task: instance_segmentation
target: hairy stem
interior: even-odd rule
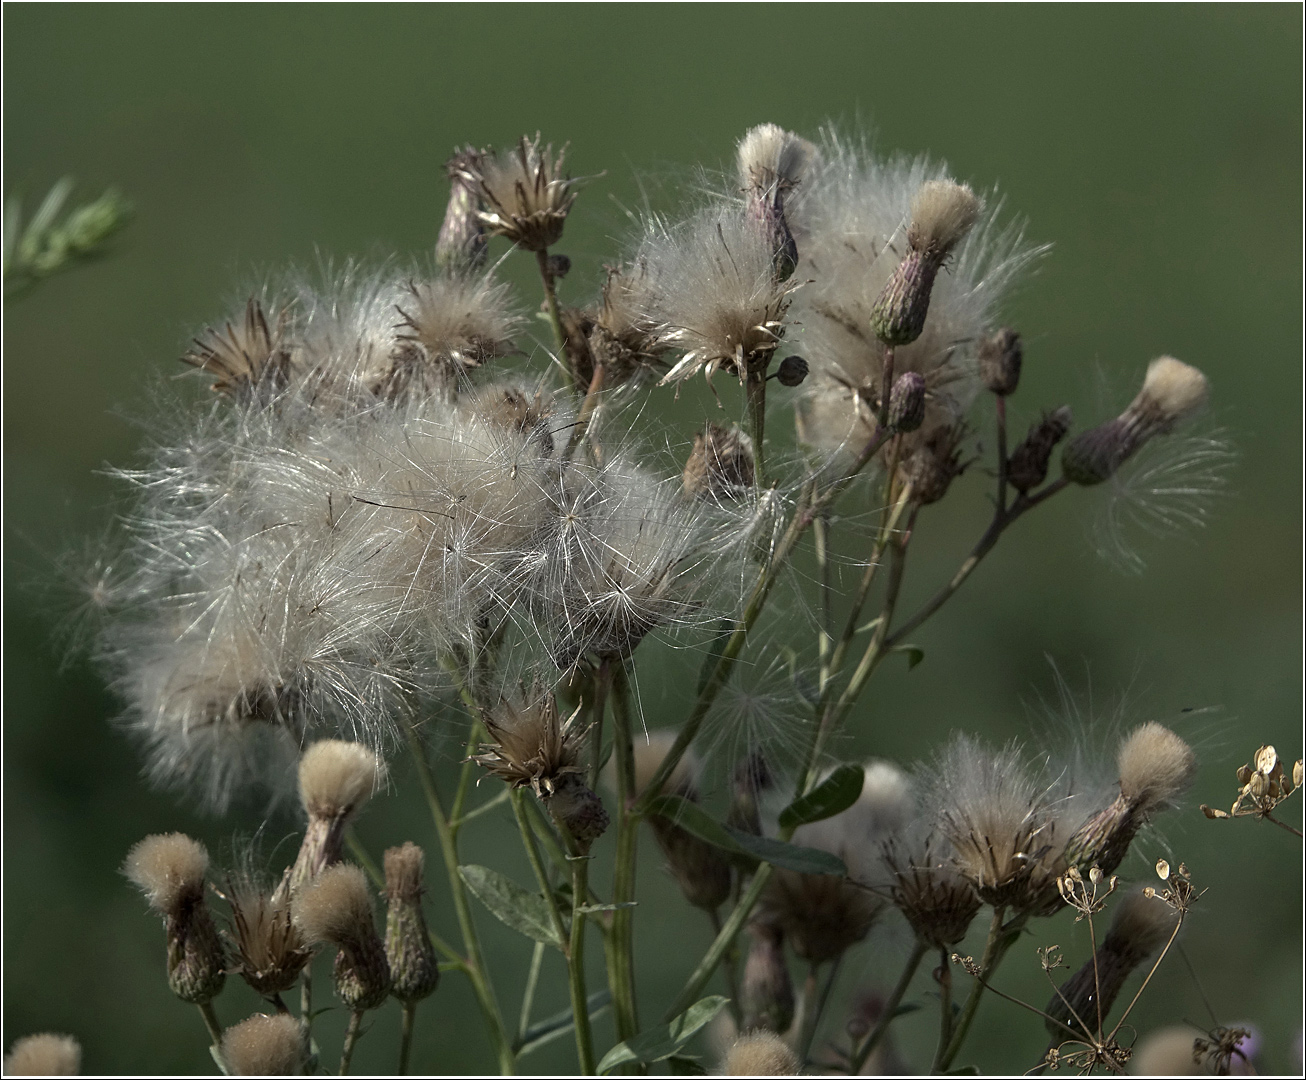
[[[753,443],[755,485],[760,490],[766,487],[765,472],[764,445],[766,399],[766,388],[765,365],[750,358],[746,363],[745,391],[748,409],[748,430]]]
[[[512,789],[511,800],[514,813],[529,861],[544,899],[548,907],[553,928],[560,943],[565,943],[567,939],[566,926],[554,892],[541,858],[535,836],[523,804],[523,795],[520,789]]]
[[[415,1014],[418,1001],[406,1001],[402,1003],[400,1047],[398,1070],[398,1075],[406,1075],[410,1058],[415,1021]]]
[[[222,1029],[211,1002],[197,1003],[197,1007],[202,1017],[213,1047],[219,1047],[221,1043]]]
[[[616,667],[612,696],[614,736],[613,758],[617,783],[617,846],[613,881],[612,902],[619,905],[633,902],[635,891],[638,818],[632,813],[631,803],[634,793],[634,763],[632,727],[629,709],[629,686],[624,664]],[[633,909],[619,906],[613,913],[610,931],[605,940],[609,987],[612,994],[618,1041],[623,1041],[634,1036],[639,1029],[633,962]]]
[[[572,854],[573,905],[570,938],[568,950],[569,988],[580,1071],[582,1075],[594,1075],[596,1062],[588,1006],[584,966],[584,932],[586,916],[583,910],[588,894],[588,856]]]
[[[514,1071],[515,1063],[497,1001],[486,971],[482,950],[463,881],[458,871],[459,861],[456,838],[450,827],[435,786],[433,774],[417,733],[410,721],[405,721],[404,729],[438,838],[448,877],[452,898],[466,953],[466,970],[482,1012],[501,1073],[510,1074]]]
[[[852,1075],[858,1075],[870,1055],[884,1038],[893,1022],[895,1015],[927,949],[923,943],[917,941],[890,996],[884,1004],[881,1014],[875,1026],[861,1046],[856,1049],[852,1056],[851,1069]]]
[[[566,337],[562,326],[556,292],[554,277],[549,267],[547,250],[536,251],[537,263],[540,273],[544,290],[547,315],[554,333],[555,341],[560,354],[564,352],[566,347]]]
[[[351,1014],[342,1049],[338,1071],[338,1075],[348,1075],[351,1061],[356,1044],[361,1036],[363,1015],[363,1010],[353,1010]]]

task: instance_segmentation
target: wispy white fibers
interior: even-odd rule
[[[884,348],[870,328],[872,307],[907,248],[907,229],[914,199],[927,182],[949,178],[946,167],[923,158],[877,160],[864,143],[850,141],[826,129],[810,175],[793,196],[787,210],[801,259],[794,278],[805,283],[793,298],[791,343],[812,365],[800,408],[800,432],[805,443],[823,455],[854,454],[875,433],[874,403],[879,397]],[[951,426],[966,411],[978,390],[974,356],[982,336],[992,328],[1000,299],[1015,277],[1046,249],[1026,244],[1019,224],[999,224],[1000,201],[990,197],[978,221],[948,260],[934,284],[923,332],[916,340],[895,350],[894,371],[917,371],[927,380],[926,422],[911,438],[924,441],[941,426]]]

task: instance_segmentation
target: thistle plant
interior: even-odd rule
[[[118,473],[136,500],[122,524],[130,571],[96,593],[108,616],[100,650],[155,779],[222,813],[236,798],[299,796],[302,840],[290,864],[245,866],[207,885],[208,853],[180,834],[145,839],[125,867],[167,926],[168,979],[180,998],[201,1005],[216,1060],[229,1072],[310,1070],[326,1059],[313,1029],[326,993],[311,978],[313,950],[334,949],[332,992],[351,1017],[337,1068],[346,1071],[373,1009],[403,1012],[396,1066],[407,1070],[421,1000],[472,991],[498,1068],[509,1074],[552,1035],[569,1033],[581,1074],[698,1068],[689,1041],[720,1012],[736,1029],[721,1067],[729,1074],[793,1075],[829,1058],[856,1074],[884,1043],[925,957],[938,957],[939,1038],[930,1068],[953,1069],[1001,961],[1025,930],[1069,907],[1091,923],[1127,870],[1126,856],[1193,782],[1197,756],[1181,735],[1154,721],[1133,725],[1115,757],[1079,767],[1025,738],[999,747],[964,729],[914,762],[841,761],[844,734],[875,730],[858,703],[887,658],[923,659],[911,635],[945,606],[1017,521],[1055,497],[1085,501],[1201,409],[1210,388],[1199,369],[1169,357],[1137,362],[1143,388],[1119,415],[1078,431],[1065,405],[1032,417],[1028,435],[1009,449],[1007,425],[1023,371],[1047,361],[1000,318],[1004,293],[1044,254],[988,195],[926,159],[883,159],[830,130],[813,140],[764,124],[741,137],[734,166],[675,212],[642,214],[590,297],[575,293],[561,245],[587,191],[538,133],[505,150],[464,146],[449,161],[450,194],[431,259],[271,283],[197,336],[182,359],[208,382],[208,401],[180,409],[143,468]],[[1057,1041],[1045,1061],[1117,1069],[1127,1056],[1103,1019],[1132,971],[1171,945],[1196,895],[1182,867],[1144,893],[1117,899],[1111,931],[1040,1014]],[[634,940],[650,918],[637,877],[640,840],[655,842],[693,917],[711,924],[711,946],[685,963],[681,990],[655,1009],[635,967]],[[730,731],[725,696],[771,662],[773,598],[795,587],[810,544],[816,567],[812,621],[785,620],[793,697],[784,740]],[[962,563],[914,610],[901,603],[914,538],[958,484],[990,479],[993,511]],[[879,926],[904,929],[912,950],[881,1009],[842,1043],[826,1030],[839,966]],[[426,844],[398,843],[377,860],[351,826],[410,756],[432,824]],[[700,653],[698,677],[672,687],[679,722],[648,732],[636,688],[651,639],[668,638]],[[660,452],[641,426],[645,405],[703,374],[719,407]],[[521,1016],[506,1016],[480,940],[480,908],[523,935]],[[533,880],[526,885],[465,851],[464,823],[491,813],[516,832]],[[227,973],[238,973],[274,1010],[222,1029],[212,1006]],[[1259,760],[1239,803],[1264,816],[1301,781]],[[562,1021],[536,1018],[533,998],[543,964],[565,968],[571,1010]],[[440,867],[461,940],[430,932],[426,850]],[[953,949],[988,922],[964,999],[953,1005]],[[540,298],[520,297],[500,273],[516,248],[533,256]],[[842,595],[830,575],[833,539],[860,550],[858,580]],[[451,788],[431,756],[452,743],[461,769]],[[225,902],[226,939],[208,913],[208,890]],[[602,1038],[591,1017],[610,1005],[616,1039]],[[589,948],[603,950],[604,985],[593,985]]]

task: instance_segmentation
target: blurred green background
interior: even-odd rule
[[[23,190],[28,210],[58,176],[75,173],[87,198],[116,183],[139,209],[110,258],[56,278],[5,310],[4,1044],[35,1029],[76,1032],[90,1072],[211,1072],[199,1017],[166,991],[160,928],[117,872],[126,848],[145,833],[181,828],[205,839],[218,860],[260,824],[252,813],[215,821],[142,786],[137,751],[108,723],[118,707],[92,666],[57,642],[56,557],[102,537],[116,488],[99,470],[138,461],[150,382],[173,376],[190,335],[231,307],[263,272],[324,257],[411,255],[430,249],[444,207],[444,161],[456,143],[505,144],[527,130],[570,145],[573,174],[591,175],[561,245],[576,263],[563,301],[588,298],[643,183],[728,163],[739,134],[764,119],[810,134],[828,118],[875,132],[879,149],[932,153],[980,188],[997,187],[1054,253],[1014,297],[1006,316],[1026,337],[1026,376],[1014,404],[1018,431],[1040,407],[1069,402],[1082,420],[1103,415],[1099,372],[1122,405],[1150,357],[1170,351],[1210,374],[1213,424],[1231,433],[1240,459],[1207,530],[1164,543],[1141,537],[1146,575],[1124,575],[1096,556],[1088,535],[1101,493],[1072,491],[1017,527],[947,610],[918,635],[928,658],[910,674],[888,664],[867,693],[846,751],[913,761],[959,725],[1000,740],[1040,727],[1038,699],[1055,695],[1049,656],[1099,708],[1129,690],[1130,718],[1172,721],[1198,745],[1203,767],[1191,798],[1125,866],[1137,878],[1160,853],[1185,860],[1206,893],[1185,936],[1187,959],[1168,962],[1135,1016],[1139,1030],[1181,1019],[1211,1026],[1196,978],[1222,1024],[1251,1019],[1265,1032],[1267,1071],[1296,1071],[1301,1014],[1301,843],[1267,824],[1205,821],[1195,803],[1229,804],[1234,770],[1264,741],[1295,758],[1301,751],[1301,22],[1297,6],[511,6],[7,5],[4,44],[4,191]],[[643,1013],[661,1011],[710,938],[704,919],[684,905],[645,836],[637,928]],[[905,598],[908,609],[952,569],[986,519],[987,482],[975,475],[923,519]],[[453,974],[420,1011],[415,1063],[440,1073],[492,1066],[466,981]],[[1028,1068],[1044,1045],[1039,1021],[995,1000],[987,1002],[964,1058],[989,1071]],[[1001,985],[1040,1004],[1048,994],[1032,948],[1057,942],[1076,964],[1085,951],[1083,928],[1059,916],[1008,958]],[[369,809],[360,831],[373,851],[409,838],[434,846],[402,763],[398,791]],[[886,927],[844,964],[838,998],[892,983],[907,943]],[[651,724],[672,722],[691,660],[654,642],[641,686]],[[504,1008],[513,1016],[530,948],[487,916],[481,919]],[[481,819],[465,838],[470,856],[525,876],[509,819]],[[355,1072],[391,1069],[399,1020],[388,1007],[358,1049]],[[902,1021],[898,1044],[918,1068],[933,1044],[933,1008]],[[447,937],[457,933],[437,865],[429,865],[431,920]],[[574,1053],[565,1039],[523,1062],[523,1070],[570,1072]],[[231,983],[217,1010],[231,1024],[255,1008],[253,994]],[[560,967],[550,961],[540,1015],[565,1004]],[[294,847],[289,815],[267,825],[264,844]],[[682,432],[704,402],[691,393],[680,403]],[[322,1038],[332,1056],[342,1019],[330,1017]],[[443,770],[460,756],[453,735],[442,745]]]

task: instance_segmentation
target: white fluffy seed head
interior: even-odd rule
[[[3,1070],[5,1076],[79,1075],[83,1051],[79,1043],[73,1036],[51,1033],[40,1033],[17,1039],[4,1059]]]
[[[1190,746],[1180,737],[1159,723],[1149,722],[1137,728],[1123,740],[1117,755],[1121,792],[1144,811],[1154,808],[1163,808],[1184,792],[1194,780],[1197,766],[1196,756]]]
[[[370,798],[383,774],[381,764],[374,752],[361,744],[337,740],[319,740],[306,749],[299,764],[299,787],[302,804],[310,818],[336,818],[356,811]]]
[[[796,186],[802,179],[814,146],[805,140],[777,125],[767,123],[758,125],[749,130],[738,144],[737,159],[740,183],[743,188],[765,191]]]
[[[235,1075],[294,1075],[300,1071],[304,1055],[303,1030],[298,1020],[288,1014],[268,1015],[256,1014],[223,1032],[220,1049],[221,1057],[229,1072]]]
[[[649,732],[647,736],[638,735],[634,741],[634,785],[637,793],[643,791],[669,752],[677,737],[677,732],[671,729],[660,729]],[[696,754],[691,748],[680,758],[664,786],[663,791],[689,797],[697,797],[697,787],[701,766]]]
[[[131,848],[124,862],[123,872],[143,893],[152,909],[163,915],[176,914],[183,906],[202,898],[209,857],[203,845],[180,832],[148,836]]]
[[[945,254],[953,249],[976,223],[983,208],[983,203],[968,186],[944,179],[926,181],[912,197],[908,241],[915,250],[927,250]]]
[[[1201,371],[1172,357],[1162,356],[1149,363],[1143,387],[1131,408],[1157,414],[1166,425],[1172,424],[1198,410],[1207,401],[1208,381]]]
[[[293,919],[307,940],[312,943],[325,942],[340,945],[362,941],[375,932],[372,899],[366,876],[360,868],[352,864],[338,863],[322,871],[314,880],[296,893],[293,902]]]
[[[734,1076],[789,1076],[798,1075],[800,1071],[799,1062],[794,1052],[779,1035],[770,1031],[760,1030],[745,1034],[737,1040],[727,1053],[723,1065],[723,1074]]]

